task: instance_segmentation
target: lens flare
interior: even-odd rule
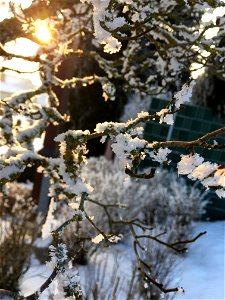
[[[33,25],[34,25],[34,35],[37,37],[39,41],[45,44],[50,42],[52,38],[51,31],[49,26],[46,21],[42,20],[36,20]]]

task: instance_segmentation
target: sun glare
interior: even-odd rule
[[[0,0],[0,21],[4,20],[5,18],[9,18],[13,16],[13,14],[14,13],[10,12],[10,2],[18,7],[19,6],[23,9],[27,8],[28,7],[32,4],[32,0]],[[17,8],[16,9],[17,11]]]
[[[45,43],[45,44],[50,42],[52,38],[51,31],[46,21],[42,20],[36,20],[33,25],[34,25],[34,35],[41,41],[39,42]]]
[[[205,68],[203,64],[197,63],[192,63],[190,68],[191,74],[193,79],[196,79],[201,76],[205,73]]]

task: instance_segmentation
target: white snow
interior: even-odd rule
[[[197,300],[203,299],[204,300],[221,300],[225,299],[225,248],[225,221],[218,221],[216,222],[199,222],[195,228],[195,234],[206,230],[207,234],[200,238],[200,239],[190,246],[188,255],[181,263],[180,268],[182,272],[180,280],[180,284],[185,288],[185,295],[176,295],[174,300],[184,300],[188,299]]]
[[[162,163],[166,161],[171,162],[167,160],[168,153],[169,155],[172,151],[170,149],[166,148],[162,148],[158,149],[158,150],[154,152],[150,152],[150,154],[149,154],[152,159],[152,160],[156,161],[160,163]]]
[[[225,221],[218,221],[216,222],[199,222],[195,224],[194,229],[193,236],[203,231],[207,231],[207,234],[203,236],[194,243],[190,245],[188,253],[183,257],[178,258],[178,262],[180,259],[178,276],[173,280],[185,289],[185,294],[176,294],[173,300],[201,300],[225,300],[225,294],[224,284],[225,280],[225,261],[224,257],[225,239]],[[41,265],[35,259],[31,267],[21,280],[21,287],[22,293],[29,294],[41,285],[49,274],[49,269],[45,266]],[[118,272],[129,278],[129,271],[131,267],[131,260],[134,260],[134,256],[128,242],[116,245],[116,247],[120,249],[123,254],[123,259],[120,259],[120,271]],[[81,280],[85,272],[86,267],[82,266],[80,269]],[[48,292],[45,292],[40,299],[45,300],[47,299]],[[108,266],[109,274],[113,268],[113,264]],[[103,252],[101,258],[105,257]],[[101,263],[96,260],[95,263]],[[125,300],[121,298],[118,300]]]
[[[180,108],[180,105],[184,103],[189,102],[192,95],[192,91],[194,86],[196,83],[194,80],[189,83],[190,84],[185,84],[183,85],[181,90],[175,94],[174,98],[176,99],[176,103],[175,104],[176,108]]]
[[[101,234],[98,235],[92,239],[92,241],[94,244],[98,244],[99,243],[103,240],[104,240],[104,236]]]

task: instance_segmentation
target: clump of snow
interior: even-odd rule
[[[193,179],[197,179],[202,180],[204,179],[213,173],[217,169],[218,165],[210,163],[211,162],[205,162],[200,165],[196,167],[188,177]]]
[[[113,151],[119,159],[124,165],[131,165],[132,163],[131,152],[133,151],[137,151],[144,148],[147,143],[146,141],[137,137],[133,138],[128,134],[126,133],[124,134],[118,134],[115,139],[115,141],[112,145],[111,147]]]
[[[187,175],[190,179],[194,180],[198,179],[206,188],[213,187],[215,190],[216,194],[220,197],[224,197],[225,195],[225,174],[224,167],[219,165],[215,163],[208,162],[204,162],[204,159],[198,154],[196,153],[192,155],[181,155],[181,159],[177,166],[178,170],[178,174]]]
[[[197,82],[193,80],[188,84],[184,84],[181,90],[174,95],[174,97],[176,100],[175,104],[176,108],[180,108],[181,105],[185,103],[190,101],[192,95],[192,91],[194,86],[196,83]]]
[[[105,30],[101,25],[100,22],[105,20],[107,10],[106,10],[108,6],[110,1],[108,0],[101,1],[91,0],[83,0],[80,2],[86,2],[84,1],[91,3],[93,6],[93,16],[94,30],[94,34],[96,38],[101,44],[105,44],[104,49],[104,51],[111,54],[117,52],[121,49],[122,45],[116,38],[112,36],[110,32]],[[126,23],[124,18],[122,17],[115,17],[117,18],[113,18],[111,22],[107,21],[105,25],[111,30],[122,26]]]
[[[199,154],[195,153],[194,155],[181,155],[181,159],[179,163],[177,165],[178,170],[178,174],[185,175],[187,175],[191,173],[195,168],[196,167],[200,165],[204,160]]]
[[[150,152],[149,155],[152,159],[152,160],[156,161],[160,163],[169,162],[167,157],[172,151],[170,149],[166,148],[160,148],[160,149],[153,151],[155,152]]]
[[[160,111],[156,113],[160,118],[160,124],[164,122],[168,124],[168,125],[172,125],[174,124],[174,120],[173,115],[168,109],[164,109],[160,110]]]
[[[112,130],[116,132],[117,133],[118,133],[123,130],[125,129],[125,123],[111,122],[105,122],[101,123],[98,123],[96,126],[95,131],[98,133],[102,133],[106,131],[107,130]]]
[[[104,236],[101,234],[97,235],[96,237],[92,238],[92,242],[95,244],[99,244],[103,239],[104,241]]]
[[[67,136],[70,136],[74,138],[74,139],[78,139],[88,135],[90,134],[90,131],[88,130],[83,131],[81,130],[68,130],[67,132],[60,134],[56,137],[53,139],[57,142],[63,142]]]
[[[114,243],[114,244],[119,242],[119,240],[120,242],[123,237],[123,235],[121,234],[117,235],[115,235],[111,236],[108,240],[112,243]]]

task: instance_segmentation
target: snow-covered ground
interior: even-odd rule
[[[196,224],[195,233],[207,230],[207,235],[205,235],[190,246],[188,255],[185,259],[181,261],[180,269],[182,273],[181,275],[180,282],[185,289],[185,294],[181,296],[179,295],[175,296],[175,300],[185,300],[187,299],[198,300],[202,299],[207,300],[221,300],[225,299],[225,222],[219,221],[221,222],[200,222]]]
[[[225,260],[224,256],[225,252],[225,221],[219,221],[217,222],[199,222],[195,224],[194,230],[194,234],[204,231],[207,231],[207,235],[205,235],[199,239],[194,243],[190,245],[188,254],[184,258],[180,258],[179,267],[179,277],[173,279],[180,284],[179,285],[185,288],[185,294],[181,295],[175,295],[175,300],[184,300],[188,299],[197,300],[225,300]],[[28,295],[40,286],[41,284],[49,274],[49,270],[44,266],[39,264],[37,260],[33,260],[33,264],[26,274],[24,276],[21,283],[22,292]],[[129,262],[131,255],[130,250],[126,244],[121,245],[121,251],[124,253],[123,258],[123,265],[119,264],[121,272],[127,269],[123,266],[130,265]],[[81,277],[85,272],[85,266],[80,269]],[[40,298],[44,300],[48,299],[47,293]],[[111,267],[113,269],[113,263]],[[60,300],[62,299],[54,298]]]

